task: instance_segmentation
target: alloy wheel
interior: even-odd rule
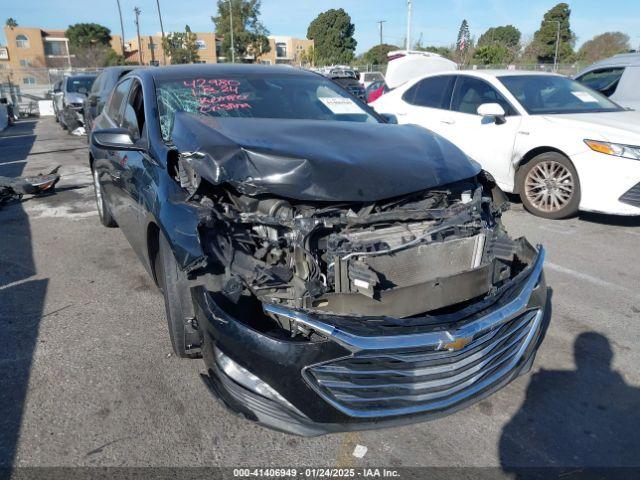
[[[546,212],[556,212],[566,207],[573,197],[575,190],[575,184],[573,176],[567,167],[556,161],[551,160],[547,160],[537,164],[528,172],[524,182],[525,194],[528,200],[536,209]]]

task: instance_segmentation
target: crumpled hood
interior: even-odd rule
[[[204,178],[214,184],[228,183],[241,192],[249,195],[264,193],[300,200],[331,201],[374,201],[440,186],[477,175],[481,168],[454,145],[441,137],[417,126],[333,121],[232,118],[217,118],[178,112],[175,117],[171,138],[176,148],[196,171]]]
[[[591,132],[591,137],[596,140],[603,140],[621,143],[628,143],[636,145],[640,145],[640,112],[634,111],[622,111],[618,112],[587,113],[571,114],[564,114],[544,115],[549,122],[559,125]]]
[[[65,100],[69,103],[83,104],[87,97],[83,94],[75,92],[67,92],[66,95]]]

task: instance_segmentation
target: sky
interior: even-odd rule
[[[446,46],[454,43],[461,20],[467,18],[472,36],[477,38],[489,27],[513,23],[522,33],[524,39],[530,38],[539,26],[543,14],[559,1],[551,0],[413,0],[412,41],[422,40],[422,45]],[[385,43],[401,45],[406,35],[406,0],[262,0],[262,21],[272,35],[287,35],[305,38],[308,25],[320,13],[331,8],[344,8],[351,16],[358,44],[356,53],[362,53],[379,42],[378,20],[384,20],[383,39]],[[0,20],[3,24],[7,17],[14,17],[20,25],[65,30],[71,23],[94,22],[107,26],[115,35],[120,33],[116,0],[0,0]],[[632,46],[637,49],[640,42],[640,0],[574,0],[568,2],[572,8],[571,27],[576,34],[578,46],[595,35],[607,31],[621,31],[629,35]],[[213,25],[209,18],[216,13],[216,0],[160,0],[165,31],[182,30],[187,23],[193,31],[212,31]],[[142,11],[140,22],[141,34],[154,34],[160,31],[155,0],[121,0],[126,40],[135,37],[133,8],[137,5]],[[4,34],[0,32],[0,43],[5,43]]]

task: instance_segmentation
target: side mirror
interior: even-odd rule
[[[480,105],[477,109],[478,114],[485,118],[491,117],[494,119],[495,123],[500,124],[505,122],[506,113],[501,105],[497,103],[486,103]]]
[[[93,107],[97,106],[98,102],[98,97],[94,95],[93,95],[89,97],[89,105]]]
[[[394,124],[398,124],[398,120],[396,115],[392,114],[382,113],[379,115],[387,122],[385,123]]]
[[[140,151],[144,149],[141,146],[137,145],[130,134],[129,130],[122,128],[111,128],[107,129],[101,129],[92,131],[91,136],[91,143],[96,147],[102,149],[112,149],[119,150]]]

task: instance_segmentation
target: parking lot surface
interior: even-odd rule
[[[530,216],[517,202],[503,220],[512,236],[524,235],[547,248],[546,276],[552,291],[552,321],[531,373],[520,378],[486,400],[446,418],[399,428],[307,438],[277,433],[236,417],[219,404],[199,378],[205,367],[201,360],[180,360],[172,356],[161,297],[120,231],[101,227],[95,207],[85,137],[72,137],[49,118],[23,121],[0,135],[0,175],[13,176],[46,171],[59,164],[62,177],[55,194],[0,207],[0,466],[249,466],[500,466],[507,472],[518,466],[612,466],[640,464],[640,345],[640,220],[590,215],[558,222]],[[368,447],[362,459],[352,455],[357,445]]]

